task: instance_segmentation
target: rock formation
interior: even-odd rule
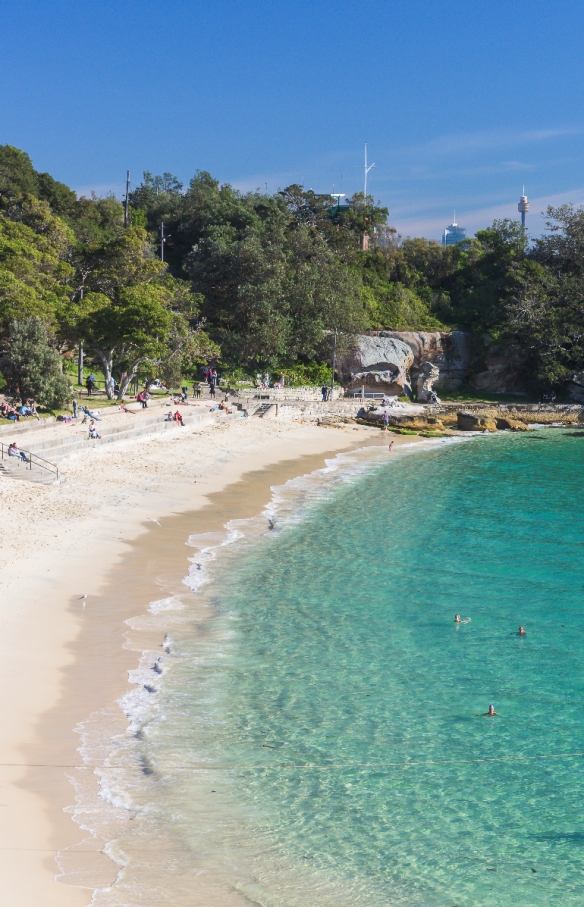
[[[510,393],[520,395],[525,393],[522,385],[521,370],[524,363],[524,357],[519,354],[505,350],[486,336],[485,343],[486,351],[484,360],[486,368],[482,372],[476,373],[472,379],[472,384],[479,390],[487,391],[491,393]]]
[[[341,370],[345,384],[351,389],[357,390],[361,387],[391,395],[401,395],[410,389],[409,371],[414,362],[414,356],[409,346],[397,337],[384,332],[377,332],[370,335],[359,335],[355,346],[341,363]]]
[[[497,432],[497,423],[493,418],[466,411],[457,412],[457,426],[460,431],[468,431]]]
[[[584,372],[579,372],[573,376],[571,382],[568,384],[569,398],[572,402],[579,403],[584,403]]]
[[[427,361],[416,369],[416,399],[422,402],[426,402],[430,401],[433,389],[440,376],[440,370],[434,363]]]
[[[496,426],[498,430],[527,431],[531,430],[526,423],[512,418],[500,416],[496,416],[495,419]]]
[[[434,387],[457,388],[467,379],[470,361],[470,334],[461,331],[445,332],[411,332],[381,331],[358,336],[355,346],[341,361],[339,370],[345,385],[349,390],[357,390],[361,387],[391,395],[400,395],[415,387],[420,401],[427,401]]]

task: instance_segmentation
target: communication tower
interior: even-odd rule
[[[524,186],[523,188],[523,193],[519,201],[518,206],[518,210],[521,215],[521,219],[522,227],[525,227],[526,218],[526,214],[529,210],[529,204],[528,199],[524,192]]]

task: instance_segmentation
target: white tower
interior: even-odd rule
[[[518,210],[521,215],[521,219],[522,227],[525,228],[526,214],[529,210],[529,204],[528,199],[524,192],[524,186],[523,189],[523,193],[519,201],[518,206]]]

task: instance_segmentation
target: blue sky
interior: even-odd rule
[[[571,0],[448,0],[442,3],[419,0],[352,2],[345,0],[164,0],[74,0],[0,0],[2,51],[0,58],[0,140],[28,151],[35,165],[80,191],[120,192],[128,166],[136,184],[143,170],[170,171],[186,183],[198,168],[244,189],[268,186],[271,192],[294,181],[319,191],[353,192],[362,188],[363,144],[368,142],[371,192],[390,209],[390,220],[402,233],[438,238],[456,208],[458,222],[473,232],[498,217],[515,217],[523,183],[532,205],[528,223],[535,234],[543,228],[539,214],[548,203],[584,203],[584,69],[581,45],[584,32],[584,3]]]

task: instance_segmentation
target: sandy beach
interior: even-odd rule
[[[99,853],[99,842],[88,845],[81,830],[64,810],[75,798],[66,772],[81,763],[75,726],[95,710],[112,705],[128,687],[127,671],[136,666],[136,655],[122,647],[124,620],[144,610],[163,584],[179,586],[190,554],[184,543],[189,532],[221,528],[228,519],[256,514],[270,498],[270,486],[320,467],[327,455],[368,444],[388,444],[377,429],[348,426],[342,429],[321,428],[312,423],[244,419],[86,450],[62,464],[66,482],[52,487],[6,478],[0,480],[0,528],[2,543],[0,582],[5,681],[2,690],[0,870],[11,907],[41,903],[46,907],[80,907],[89,903],[94,884],[111,884],[116,875],[112,862]],[[73,847],[70,867],[94,867],[73,885],[56,882],[56,852]],[[395,437],[396,445],[412,439]]]

